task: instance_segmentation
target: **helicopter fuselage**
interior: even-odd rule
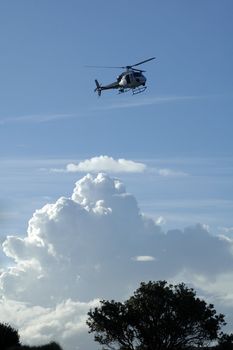
[[[145,86],[146,81],[146,77],[140,72],[131,71],[128,71],[124,72],[120,75],[119,75],[117,79],[119,86],[119,88],[128,89],[133,89],[142,85],[143,86]]]

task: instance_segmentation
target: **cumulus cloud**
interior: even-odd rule
[[[98,299],[107,298],[121,299],[129,296],[141,281],[164,279],[182,278],[205,291],[204,286],[208,285],[214,293],[222,293],[220,297],[233,300],[233,296],[229,293],[225,296],[224,285],[220,288],[220,281],[226,283],[233,270],[232,240],[224,239],[225,236],[212,236],[206,226],[200,224],[180,230],[162,231],[161,226],[141,213],[135,197],[127,192],[123,182],[100,172],[97,176],[88,174],[76,182],[73,192],[69,198],[61,197],[54,203],[46,204],[43,208],[36,210],[29,222],[26,236],[11,235],[7,237],[2,246],[2,251],[12,263],[7,267],[2,269],[0,279],[1,296],[0,303],[0,310],[2,321],[9,322],[16,326],[26,342],[35,343],[56,339],[68,350],[74,349],[76,345],[90,350],[92,338],[88,337],[85,322],[87,311],[98,303]],[[162,217],[156,222],[163,223]]]
[[[99,303],[99,300],[93,300],[88,303],[84,303],[67,299],[53,307],[34,306],[30,306],[26,303],[22,303],[6,299],[0,300],[1,321],[4,319],[12,325],[18,326],[20,329],[20,338],[22,343],[41,344],[49,342],[53,339],[59,339],[60,343],[69,345],[64,348],[77,349],[88,344],[88,340],[83,338],[83,334],[87,333],[87,328],[85,323],[86,315],[90,308],[96,307]]]
[[[131,161],[133,160],[119,159],[115,159],[111,157],[105,155],[105,156],[102,155],[98,157],[94,157],[90,159],[87,159],[76,164],[72,163],[67,164],[65,170],[61,169],[52,169],[52,171],[58,172],[62,171],[71,172],[93,172],[97,173],[101,171],[103,172],[120,173],[126,172],[131,173],[143,173],[146,169],[146,165],[142,163]]]

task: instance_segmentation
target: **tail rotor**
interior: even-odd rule
[[[97,92],[99,97],[101,96],[101,93],[102,89],[98,81],[99,80],[95,80],[96,87],[94,91]]]

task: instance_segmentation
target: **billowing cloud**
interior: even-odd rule
[[[29,222],[26,236],[11,235],[3,242],[2,251],[12,263],[2,269],[0,279],[1,296],[0,305],[1,321],[9,322],[18,328],[25,342],[32,343],[39,343],[53,339],[57,340],[68,350],[77,347],[93,348],[92,337],[88,336],[85,322],[87,311],[98,303],[98,299],[107,298],[120,299],[128,297],[141,281],[164,279],[180,279],[192,284],[207,293],[205,286],[209,286],[208,292],[212,292],[223,300],[227,300],[228,305],[233,304],[233,294],[224,292],[224,285],[229,286],[233,268],[233,243],[231,239],[222,235],[218,237],[211,234],[205,225],[200,224],[180,230],[171,230],[165,233],[158,224],[141,213],[135,197],[127,192],[123,182],[100,172],[98,175],[86,175],[77,182],[71,197],[60,197],[55,203],[46,204],[43,208],[36,210]],[[157,223],[162,223],[162,219],[158,218]]]
[[[49,342],[53,339],[59,339],[60,343],[69,345],[64,348],[77,349],[88,344],[88,339],[85,339],[85,344],[83,335],[88,331],[85,323],[86,315],[90,308],[96,307],[99,303],[98,299],[90,302],[84,303],[78,301],[74,301],[70,299],[65,300],[53,307],[35,306],[10,300],[3,298],[5,299],[0,300],[1,321],[5,319],[12,325],[18,326],[20,330],[20,338],[22,343],[41,344]],[[89,346],[91,346],[92,338],[89,341]]]
[[[59,171],[74,172],[92,172],[96,173],[100,172],[122,173],[126,172],[131,173],[143,173],[146,169],[146,165],[142,163],[136,162],[131,160],[121,159],[115,159],[111,157],[105,155],[105,156],[101,155],[101,156],[90,158],[92,159],[87,159],[76,164],[72,163],[67,164],[65,170],[61,169],[52,169],[52,171],[59,172]]]

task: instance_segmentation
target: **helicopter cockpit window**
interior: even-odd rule
[[[141,77],[141,73],[139,72],[134,72],[134,77]]]
[[[130,84],[131,80],[130,82],[130,77],[128,73],[125,77],[126,79],[127,84]]]
[[[121,74],[117,77],[117,80],[119,83],[122,78],[124,74],[123,73]]]

